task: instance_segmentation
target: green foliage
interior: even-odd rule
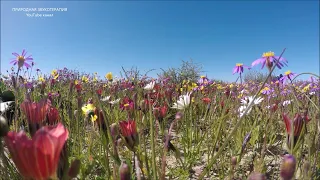
[[[185,61],[183,59],[179,68],[170,67],[167,69],[166,70],[162,69],[163,72],[159,75],[166,78],[170,78],[170,81],[177,84],[182,82],[184,80],[197,81],[203,71],[202,70],[202,65],[194,62],[191,58],[189,61]]]
[[[262,82],[268,77],[269,73],[264,73],[259,71],[253,70],[249,70],[251,71],[246,71],[246,73],[244,75],[244,82],[249,82],[251,81],[260,83]],[[272,79],[276,78],[276,76],[271,75]]]

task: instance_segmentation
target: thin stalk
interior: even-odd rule
[[[108,138],[106,138],[107,142],[107,146],[109,143],[109,142],[113,142],[113,140],[111,134],[111,130],[108,119],[107,118],[105,111],[104,111],[100,100],[97,93],[95,93],[97,99],[99,99],[98,101],[99,107],[102,111],[102,112],[104,119],[107,129],[107,134]],[[106,147],[106,149],[110,154],[111,156],[114,160],[119,167],[121,164],[121,162],[119,156],[116,155],[110,152],[109,148]],[[115,148],[115,144],[113,143],[111,143],[113,151]]]
[[[8,163],[7,159],[4,153],[3,143],[2,142],[2,138],[0,138],[0,150],[2,161],[4,165],[3,167],[5,167],[9,168],[10,167]],[[6,177],[3,179],[10,179],[7,172],[6,174],[5,172]]]
[[[224,149],[228,144],[232,137],[234,135],[241,124],[244,118],[243,117],[245,116],[241,116],[235,126],[231,133],[228,135],[225,141],[221,147],[219,149],[217,153],[212,159],[211,161],[206,167],[200,175],[198,179],[200,180],[204,178],[204,177],[208,172],[221,154]],[[277,66],[275,64],[271,70],[270,70],[268,78],[266,78],[259,90],[255,94],[253,99],[245,110],[244,113],[244,114],[248,114],[247,113],[252,106],[257,96],[267,82],[272,73]],[[282,52],[278,59],[277,60],[276,62],[277,64],[284,53],[286,49],[286,47]]]
[[[152,168],[154,179],[157,179],[156,162],[155,154],[155,150],[154,133],[153,121],[152,114],[151,105],[149,102],[149,120],[150,130],[151,142],[152,158]],[[150,96],[148,93],[148,100],[150,103]]]

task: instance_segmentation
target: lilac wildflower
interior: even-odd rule
[[[209,83],[209,79],[205,76],[200,76],[200,78],[197,83],[200,85],[207,84]]]
[[[33,55],[31,55],[27,57],[25,57],[27,53],[24,49],[21,54],[20,56],[17,52],[16,54],[16,52],[12,53],[16,58],[12,59],[13,60],[9,63],[12,64],[13,62],[13,66],[14,65],[18,64],[18,67],[19,69],[24,66],[28,68],[29,68],[32,66],[25,61],[31,61],[34,59],[30,57]]]
[[[292,80],[292,79],[295,75],[295,73],[293,73],[289,70],[287,71],[286,71],[284,76],[279,80],[284,83],[289,79],[290,80]]]
[[[270,95],[273,91],[274,90],[269,87],[267,86],[263,88],[260,92],[262,94],[266,95]]]
[[[254,66],[258,64],[262,64],[261,70],[262,69],[263,69],[266,64],[268,68],[270,71],[273,66],[273,62],[278,60],[279,58],[279,62],[275,65],[280,69],[285,65],[288,65],[285,63],[289,63],[288,62],[285,58],[281,57],[281,59],[279,56],[275,56],[274,52],[268,51],[270,52],[267,52],[263,53],[262,58],[260,58],[256,60],[252,63],[252,66]]]
[[[245,67],[246,68],[250,70],[251,68],[242,64],[243,63],[237,63],[235,67],[233,69],[233,74],[237,73],[242,74]]]

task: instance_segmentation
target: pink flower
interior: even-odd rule
[[[50,107],[50,101],[46,99],[43,99],[38,102],[31,102],[27,100],[20,105],[21,109],[26,116],[29,123],[41,123],[46,117],[48,111]]]
[[[58,165],[60,154],[65,143],[68,138],[68,130],[60,123],[55,127],[43,127],[36,132],[32,139],[29,139],[23,131],[19,132],[9,132],[5,138],[5,142],[12,157],[12,159],[20,173],[25,179],[47,179],[54,176],[56,172]]]

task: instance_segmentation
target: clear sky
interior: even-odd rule
[[[75,69],[88,72],[97,72],[102,76],[110,71],[117,75],[121,70],[121,66],[128,68],[135,66],[143,72],[152,69],[157,69],[151,75],[161,71],[159,68],[178,67],[182,60],[187,60],[191,58],[196,62],[203,65],[205,73],[211,78],[216,78],[231,81],[236,79],[238,75],[232,75],[232,69],[236,63],[243,63],[249,65],[266,51],[274,51],[278,56],[284,48],[288,48],[284,56],[289,62],[289,67],[276,71],[283,74],[287,69],[297,73],[304,72],[313,72],[319,74],[319,1],[297,1],[216,1],[179,1],[175,2],[163,1],[138,1],[134,2],[126,1],[44,1],[11,2],[7,1],[1,1],[1,72],[11,68],[9,62],[14,51],[20,53],[24,48],[32,54],[37,67],[43,71],[48,72],[57,67]],[[67,12],[45,12],[48,14],[53,14],[53,17],[27,17],[26,13],[32,12],[13,11],[12,8],[67,8]],[[260,69],[260,65],[254,69]]]

